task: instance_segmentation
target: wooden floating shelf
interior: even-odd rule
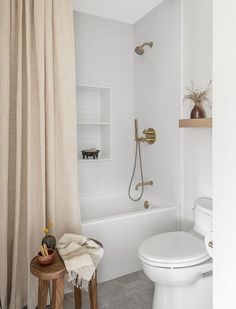
[[[180,119],[179,122],[179,127],[182,128],[211,128],[212,126],[212,118],[202,118],[198,119]]]

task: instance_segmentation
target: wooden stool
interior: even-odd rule
[[[32,274],[39,279],[38,288],[38,309],[45,309],[47,304],[48,291],[49,285],[50,280],[52,280],[52,309],[63,309],[64,291],[64,277],[67,272],[64,263],[56,250],[55,258],[54,262],[47,266],[42,266],[38,261],[37,256],[33,258],[30,265],[30,269]],[[90,309],[97,309],[97,278],[96,273],[90,281],[89,285],[90,305]],[[81,289],[76,287],[74,289],[75,309],[81,309],[82,297]]]

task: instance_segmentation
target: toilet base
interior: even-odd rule
[[[212,277],[202,278],[190,284],[181,286],[163,286],[156,284],[155,285],[153,303],[153,309],[201,309],[212,309],[213,306],[212,301]]]

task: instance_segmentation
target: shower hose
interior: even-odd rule
[[[142,187],[140,195],[136,198],[133,198],[131,195],[131,188],[135,173],[138,157],[139,155],[139,162],[140,168],[141,180],[142,184],[144,182],[143,173],[142,163],[141,150],[140,141],[136,141],[135,157],[133,170],[130,183],[129,185],[128,194],[129,198],[133,201],[137,201],[141,199],[143,195],[144,189],[142,185]]]

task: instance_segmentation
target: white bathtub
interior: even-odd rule
[[[130,201],[126,195],[111,195],[109,196],[97,196],[86,198],[81,198],[82,226],[82,231],[84,235],[99,240],[103,244],[105,252],[104,257],[98,268],[98,281],[102,282],[134,272],[141,269],[141,265],[137,255],[137,251],[140,244],[149,237],[158,233],[173,231],[178,229],[178,211],[176,206],[170,205],[160,200],[154,204],[150,201],[150,207],[146,210],[144,207],[144,201],[134,202]]]

